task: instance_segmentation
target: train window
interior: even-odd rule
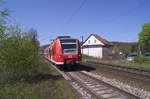
[[[54,46],[52,49],[52,55],[55,55],[56,47],[55,43]]]
[[[51,55],[51,50],[49,50],[49,55]]]
[[[54,49],[52,47],[51,55],[54,56]]]

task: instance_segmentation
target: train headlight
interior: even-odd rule
[[[81,54],[79,54],[78,57],[81,57]]]
[[[58,58],[62,58],[62,55],[59,55]]]

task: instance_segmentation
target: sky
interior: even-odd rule
[[[109,41],[132,42],[137,42],[138,40],[138,34],[142,29],[142,24],[144,24],[150,22],[150,12],[149,14],[150,6],[150,1],[148,0],[2,0],[6,2],[0,5],[3,8],[8,8],[10,11],[10,18],[15,21],[23,27],[25,31],[27,31],[31,28],[37,29],[39,37],[38,38],[40,42],[40,45],[50,44],[50,40],[62,35],[68,35],[74,38],[81,40],[81,36],[83,36],[84,40],[91,34],[96,34]]]

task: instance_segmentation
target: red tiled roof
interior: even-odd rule
[[[114,44],[106,40],[99,36],[95,34],[92,35],[104,44],[107,45],[114,45]]]

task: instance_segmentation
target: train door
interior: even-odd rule
[[[48,58],[51,59],[51,50],[50,52],[51,49],[49,47],[49,54],[48,52],[49,56]]]
[[[51,55],[51,60],[55,60],[54,58],[55,52],[55,48],[54,50],[55,47],[54,46],[56,45],[52,46]]]
[[[53,48],[51,48],[51,60],[53,60],[53,57],[54,53],[53,52]]]
[[[53,60],[56,61],[56,43],[54,44],[53,53]]]

